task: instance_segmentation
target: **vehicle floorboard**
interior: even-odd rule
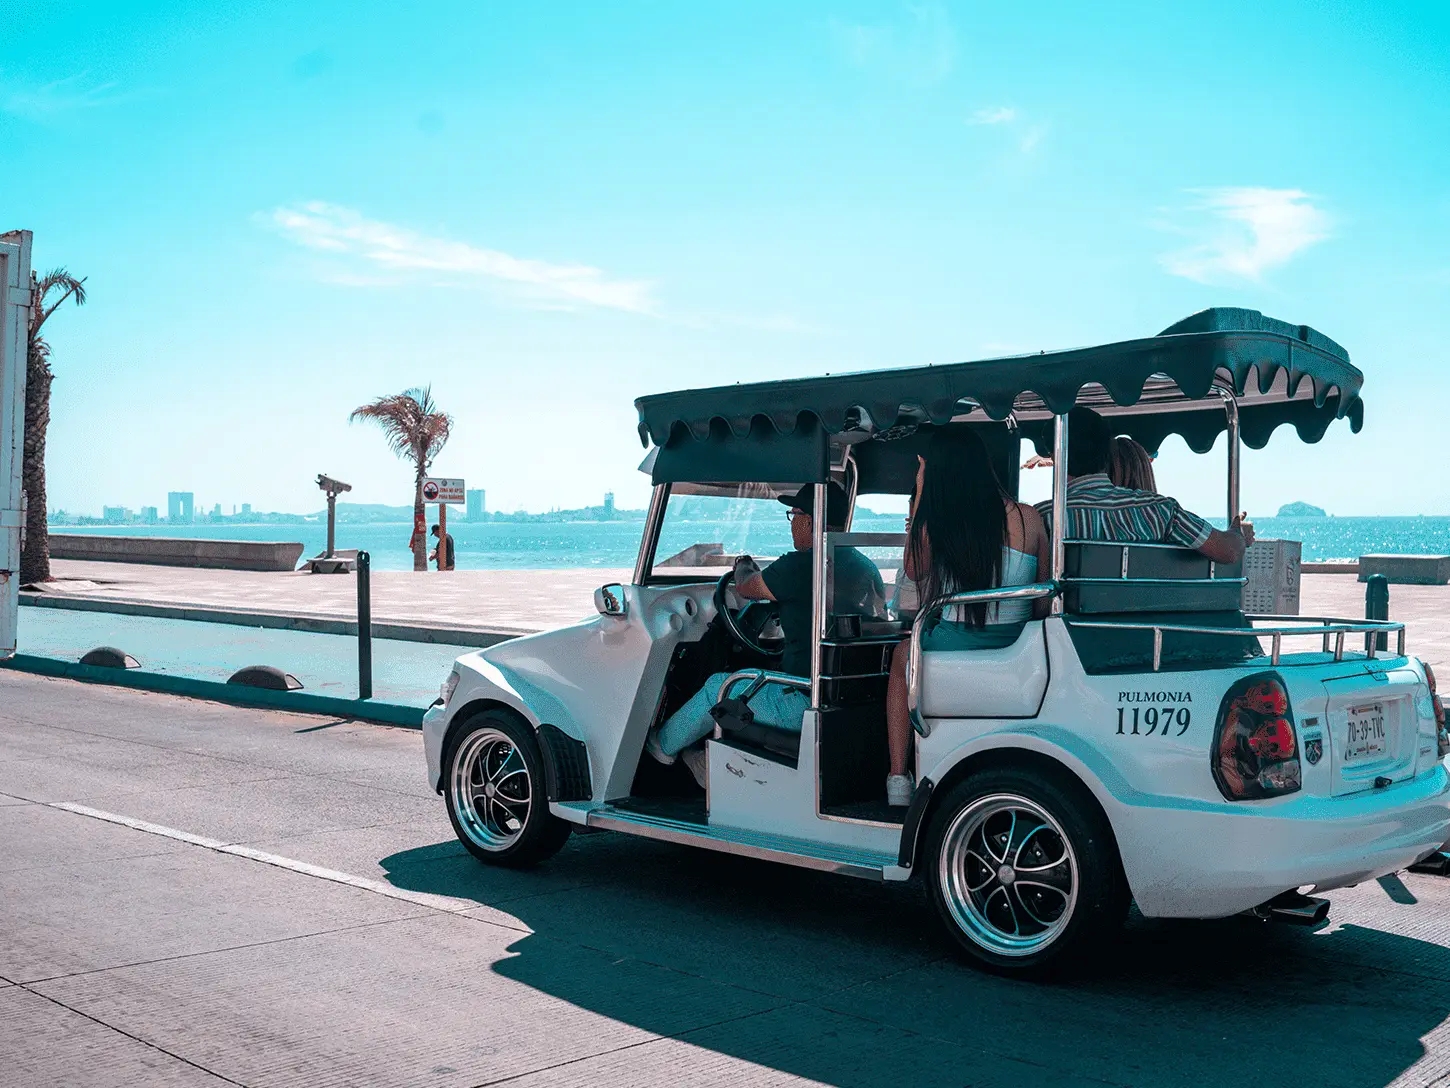
[[[897,825],[902,825],[906,810],[902,808],[891,808],[883,798],[822,806],[822,814],[827,816]]]
[[[613,808],[634,814],[703,825],[707,823],[706,803],[704,795],[693,797],[634,797],[624,798],[610,803]]]

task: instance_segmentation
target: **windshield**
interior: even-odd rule
[[[671,488],[653,564],[653,573],[659,576],[717,578],[731,568],[737,555],[750,553],[762,566],[793,548],[786,506],[777,501],[777,496],[796,492],[799,484],[755,484],[721,485],[678,483]]]

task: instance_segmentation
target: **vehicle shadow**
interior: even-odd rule
[[[1320,933],[1238,919],[1204,923],[1147,922],[1138,917],[1073,978],[1051,984],[1020,983],[983,974],[959,962],[916,886],[884,886],[616,835],[577,835],[558,857],[535,871],[513,872],[482,866],[451,841],[393,854],[381,864],[398,887],[469,899],[511,915],[532,930],[492,964],[498,974],[618,1022],[787,1074],[836,1085],[936,1084],[1311,1085],[1388,1085],[1424,1056],[1422,1041],[1450,1018],[1450,947],[1380,928],[1377,901],[1401,913],[1394,925],[1450,941],[1444,894],[1411,907],[1353,892],[1341,919]],[[675,1046],[638,1048],[631,1062],[698,1062],[698,1051]],[[657,1075],[681,1080],[689,1066],[664,1064]]]

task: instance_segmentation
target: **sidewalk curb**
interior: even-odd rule
[[[359,633],[356,621],[314,615],[241,611],[185,605],[163,605],[127,600],[84,598],[22,591],[19,604],[25,606],[215,623],[355,637]],[[401,641],[462,646],[472,649],[481,649],[534,632],[464,628],[441,625],[427,626],[374,621],[372,625],[372,637]]]
[[[286,692],[159,673],[101,667],[24,654],[17,654],[7,660],[0,660],[0,668],[44,676],[69,679],[196,698],[233,705],[337,716],[384,724],[420,729],[425,710],[414,707],[293,691]]]

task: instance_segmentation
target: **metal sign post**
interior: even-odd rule
[[[0,234],[0,660],[12,657],[16,650],[21,549],[23,437],[28,335],[31,303],[31,233],[25,230]]]
[[[425,502],[437,502],[439,512],[438,518],[439,534],[436,556],[436,569],[440,571],[446,570],[447,550],[447,506],[452,503],[463,505],[466,501],[466,486],[463,478],[435,478],[424,478],[422,492]]]

